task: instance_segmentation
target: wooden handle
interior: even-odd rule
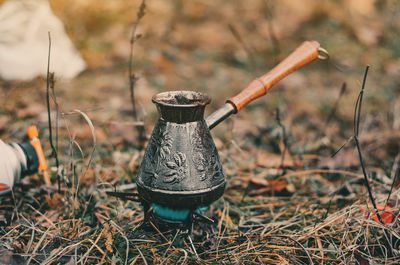
[[[237,112],[253,100],[266,94],[270,87],[294,71],[306,65],[314,60],[318,58],[320,45],[317,41],[304,41],[300,46],[281,62],[271,70],[262,76],[253,80],[248,86],[235,96],[226,101],[230,103],[235,107],[235,111]]]

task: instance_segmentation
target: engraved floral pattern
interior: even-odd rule
[[[218,178],[221,174],[222,169],[216,155],[214,153],[211,157],[211,162],[213,171],[212,174],[212,178],[214,179]]]
[[[206,179],[206,174],[207,164],[208,164],[206,159],[204,157],[202,153],[198,152],[194,154],[193,161],[193,162],[196,169],[200,174],[200,180],[203,181]]]
[[[167,169],[164,173],[165,177],[163,181],[165,183],[174,183],[182,181],[188,174],[188,170],[186,162],[186,155],[180,152],[179,152],[175,154],[174,155],[172,160],[165,163]]]
[[[195,168],[200,177],[201,182],[207,180],[207,176],[210,176],[210,179],[213,180],[223,176],[222,169],[220,162],[217,155],[217,150],[216,150],[210,135],[204,130],[200,127],[196,127],[193,132],[191,136],[191,142],[193,146],[193,156],[192,160]],[[206,157],[203,155],[209,153],[209,150],[212,150],[211,157]]]
[[[160,155],[161,159],[166,159],[167,155],[171,154],[170,153],[170,148],[172,147],[173,141],[172,137],[166,130],[162,132],[160,132],[158,139],[158,143]]]
[[[173,185],[186,181],[189,177],[193,177],[195,182],[204,182],[200,185],[205,185],[209,182],[219,181],[224,178],[223,170],[213,141],[207,129],[201,124],[197,124],[193,126],[186,126],[168,125],[163,122],[159,122],[156,126],[152,135],[141,166],[139,172],[145,184],[153,187],[165,189],[179,189],[179,185]]]
[[[148,148],[145,153],[145,156],[142,163],[143,165],[143,172],[146,176],[147,180],[150,186],[160,175],[159,169],[161,164],[163,164],[171,152],[171,148],[173,144],[173,139],[170,133],[166,130],[162,130],[161,126],[156,126],[155,131],[152,136],[149,143]]]

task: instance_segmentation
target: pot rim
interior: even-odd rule
[[[183,108],[198,107],[202,107],[210,103],[211,102],[211,98],[206,94],[201,92],[185,90],[176,90],[174,91],[170,91],[162,92],[157,94],[152,97],[152,102],[159,105],[163,106]],[[193,101],[193,103],[170,103],[173,101],[178,101],[176,96],[182,96],[186,98],[186,100]],[[189,97],[189,98],[186,96],[192,96],[191,98]]]

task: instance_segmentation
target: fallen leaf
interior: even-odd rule
[[[380,215],[383,223],[385,224],[389,224],[392,223],[393,219],[394,218],[392,208],[389,206],[387,204],[385,209],[385,205],[381,204],[377,204],[379,205],[376,205]],[[361,209],[361,212],[366,214],[366,217],[368,217],[368,213],[370,212],[371,213],[370,216],[374,221],[379,222],[380,222],[378,217],[372,204],[370,204],[369,206],[368,204],[369,211],[367,208],[363,209]]]
[[[288,186],[288,182],[287,182],[283,180],[267,180],[263,178],[255,177],[249,179],[249,183],[259,186],[265,186],[262,188],[257,189],[249,191],[249,195],[258,195],[263,193],[272,191],[276,192],[280,192],[285,188]]]
[[[55,193],[51,196],[52,195],[46,195],[45,198],[47,203],[51,209],[56,209],[63,206],[64,204],[64,196],[59,193]]]

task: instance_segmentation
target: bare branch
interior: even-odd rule
[[[141,36],[141,34],[135,34],[140,21],[143,17],[145,15],[146,1],[142,0],[139,10],[137,14],[136,20],[132,28],[130,41],[130,45],[129,68],[129,81],[130,97],[132,105],[132,114],[135,122],[138,118],[137,116],[137,112],[135,100],[135,95],[134,91],[136,82],[137,82],[138,78],[133,72],[133,50],[136,39],[137,41]],[[144,142],[145,136],[144,125],[136,126],[138,134],[138,147],[142,147]]]
[[[361,111],[363,95],[365,87],[367,75],[368,75],[369,65],[366,68],[363,81],[362,88],[358,96],[355,107],[354,116],[354,139],[358,153],[360,162],[366,186],[368,191],[369,197],[375,210],[377,216],[380,222],[383,224],[381,217],[381,216],[378,211],[376,203],[372,193],[372,190],[369,183],[368,176],[365,166],[358,138],[359,130],[360,119],[361,115]]]
[[[55,158],[57,170],[58,173],[59,164],[58,156],[57,151],[53,143],[52,126],[51,116],[50,103],[50,88],[51,88],[53,92],[53,97],[54,95],[54,73],[50,73],[50,65],[51,43],[51,36],[49,31],[48,34],[49,43],[48,54],[47,74],[46,83],[46,99],[48,116],[49,138],[50,145],[52,150],[52,156]],[[60,191],[60,178],[59,174],[57,174],[58,188],[59,193]],[[58,140],[58,132],[57,134],[57,142]]]
[[[133,117],[136,122],[137,118],[137,113],[134,94],[134,89],[136,82],[138,79],[133,72],[133,50],[135,42],[135,41],[141,37],[141,35],[136,33],[137,28],[140,21],[145,14],[145,9],[146,7],[145,0],[142,0],[139,10],[137,14],[136,20],[132,28],[130,41],[130,45],[129,66],[129,70],[130,94],[132,106],[132,111]]]

